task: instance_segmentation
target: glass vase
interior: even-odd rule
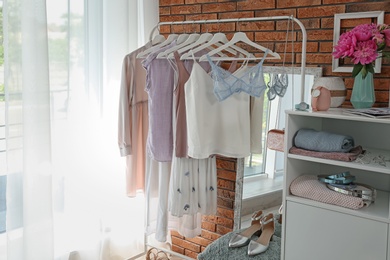
[[[365,78],[363,80],[362,73],[361,71],[355,78],[351,96],[350,100],[354,108],[358,109],[363,108],[371,108],[375,102],[375,96],[374,85],[373,74],[369,72],[367,74]]]

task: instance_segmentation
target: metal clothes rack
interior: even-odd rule
[[[291,20],[297,23],[301,29],[302,35],[301,63],[301,102],[304,102],[305,98],[305,78],[306,56],[306,51],[307,35],[306,30],[304,26],[300,20],[292,16],[270,16],[268,17],[239,18],[233,19],[224,19],[202,20],[181,21],[169,22],[161,22],[156,25],[152,30],[150,34],[150,40],[152,40],[154,34],[157,29],[162,25],[172,25],[195,24],[223,23],[232,22],[247,22],[262,21]],[[146,254],[148,250],[148,246],[168,253],[172,255],[177,256],[183,259],[194,260],[191,258],[178,253],[171,250],[148,244],[147,234],[145,232],[144,237],[144,252],[137,255],[133,257],[128,259],[129,260],[136,259]],[[146,208],[146,213],[147,219],[149,219],[149,215]]]

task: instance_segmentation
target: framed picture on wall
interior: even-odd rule
[[[337,44],[341,34],[345,32],[350,30],[357,25],[360,24],[370,23],[383,24],[384,20],[384,11],[374,11],[370,12],[360,12],[350,13],[334,14],[334,24],[333,47]],[[332,56],[332,72],[352,72],[353,68],[353,64],[344,59],[337,59]],[[375,62],[374,69],[375,73],[380,73],[382,60],[381,58],[377,58]]]

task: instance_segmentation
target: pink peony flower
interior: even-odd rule
[[[370,40],[366,41],[358,42],[356,48],[355,52],[353,54],[352,61],[356,64],[360,64],[358,63],[365,65],[365,64],[369,64],[375,61],[375,60],[378,56],[377,50],[377,46],[374,40]]]
[[[355,36],[358,41],[366,41],[372,38],[373,32],[377,31],[377,26],[373,24],[363,24],[355,27],[351,32],[354,33]]]
[[[337,45],[335,46],[335,50],[332,54],[337,58],[343,58],[352,56],[356,46],[357,41],[355,36],[352,32],[347,32],[341,35]]]
[[[334,47],[332,54],[335,58],[344,58],[346,57],[351,58],[354,64],[353,75],[355,77],[362,70],[363,79],[369,72],[373,72],[373,62],[379,57],[390,57],[390,52],[385,49],[390,47],[390,26],[385,24],[377,25],[372,23],[370,24],[362,24],[357,26],[351,30],[342,34],[341,35],[337,43]]]
[[[383,30],[382,32],[384,36],[386,44],[386,46],[390,47],[390,28]]]

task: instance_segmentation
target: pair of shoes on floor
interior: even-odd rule
[[[269,243],[272,239],[275,229],[274,220],[274,216],[271,212],[264,216],[262,211],[257,211],[252,215],[252,219],[251,226],[243,231],[237,234],[233,234],[229,242],[229,247],[241,247],[247,245],[249,242],[248,249],[248,255],[251,256],[259,254],[264,252],[269,248]],[[259,236],[257,240],[251,240],[251,238],[254,234]]]

